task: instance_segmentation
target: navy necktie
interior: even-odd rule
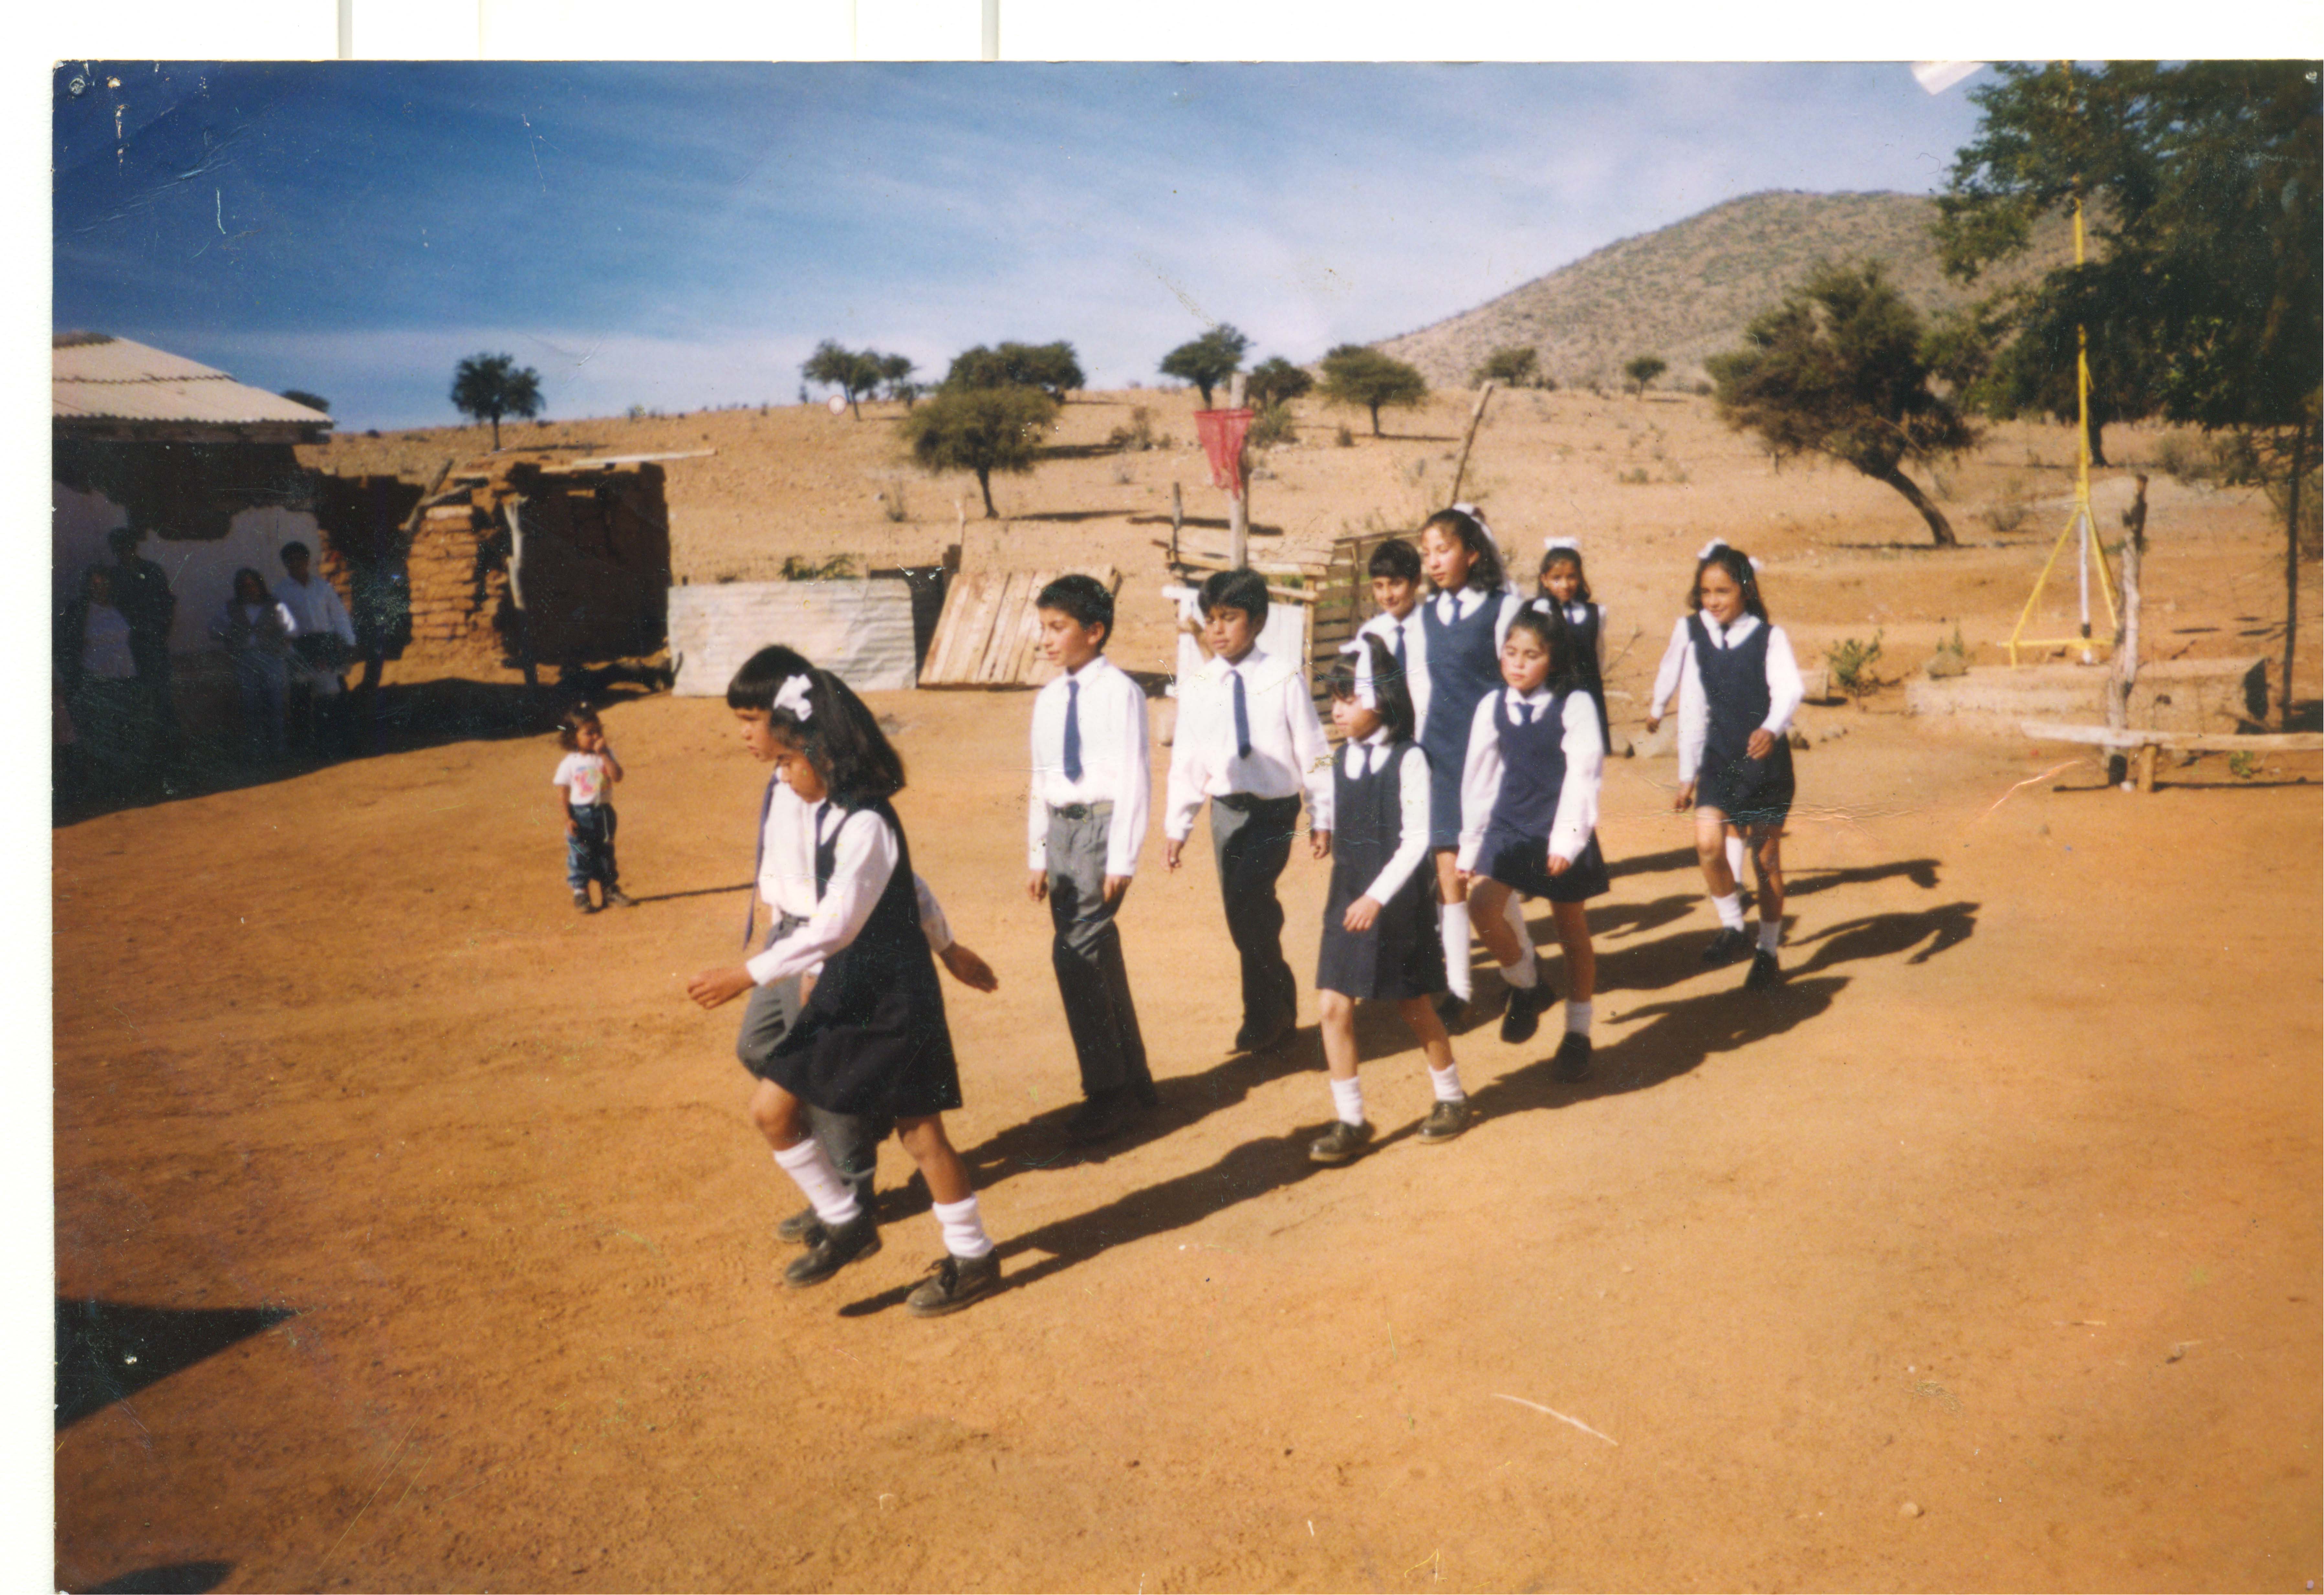
[[[1405,623],[1399,621],[1394,627],[1394,640],[1393,655],[1400,675],[1408,671]]]
[[[1080,782],[1084,772],[1081,732],[1078,720],[1077,704],[1078,682],[1068,678],[1068,697],[1063,739],[1063,766],[1065,778],[1070,782]]]
[[[1238,758],[1248,759],[1252,754],[1245,685],[1240,671],[1231,669],[1233,723]]]

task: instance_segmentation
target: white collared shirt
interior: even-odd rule
[[[1594,830],[1605,750],[1595,705],[1586,692],[1567,694],[1563,712],[1562,748],[1566,767],[1546,846],[1548,853],[1572,861],[1578,857]],[[1462,832],[1457,863],[1462,870],[1474,870],[1506,768],[1499,744],[1504,715],[1515,715],[1517,704],[1536,714],[1555,696],[1545,689],[1522,696],[1506,686],[1480,701],[1473,720],[1462,786]]]
[[[1425,725],[1430,690],[1426,664],[1426,632],[1419,602],[1401,622],[1385,610],[1375,614],[1360,628],[1357,636],[1378,636],[1393,659],[1396,652],[1397,635],[1401,633],[1406,651],[1406,687],[1412,700],[1416,722],[1414,738],[1417,741]]]
[[[334,585],[318,574],[310,573],[308,581],[302,584],[286,576],[276,584],[272,595],[289,613],[297,636],[337,635],[352,648],[356,641],[352,623]]]
[[[1691,633],[1682,620],[1674,636],[1682,653],[1678,696],[1679,722],[1676,742],[1679,779],[1683,782],[1695,778],[1708,731],[1708,704]],[[1766,648],[1765,675],[1770,696],[1769,712],[1759,726],[1779,738],[1785,736],[1805,690],[1787,634],[1780,626],[1771,628]],[[1699,616],[1713,647],[1727,650],[1748,640],[1762,622],[1747,612],[1724,630],[1707,613]]]
[[[1310,830],[1330,831],[1333,817],[1329,749],[1305,677],[1295,666],[1254,648],[1233,665],[1216,656],[1180,683],[1179,713],[1167,784],[1166,837],[1181,843],[1190,834],[1195,816],[1207,798],[1240,793],[1265,798],[1282,798],[1305,793]],[[1243,678],[1251,751],[1248,758],[1239,756],[1232,711],[1231,678]]]
[[[1416,744],[1400,767],[1398,792],[1400,831],[1398,845],[1361,895],[1383,905],[1402,887],[1428,851],[1430,787],[1429,765],[1425,755]],[[1341,758],[1351,779],[1379,771],[1392,751],[1386,726],[1362,740],[1346,742]]]
[[[827,956],[854,939],[884,889],[899,856],[892,833],[876,814],[860,810],[850,817],[835,805],[807,805],[786,782],[778,779],[767,811],[757,890],[772,913],[807,919],[809,924],[745,962],[756,983],[763,985],[792,974],[816,973]],[[940,954],[953,943],[943,910],[925,880],[914,875],[922,928],[933,952]],[[831,886],[818,902],[815,881],[815,856],[818,835],[828,836],[838,834]],[[857,895],[842,903],[842,884],[853,859]],[[861,890],[873,874],[877,877],[865,897]]]
[[[1028,864],[1033,871],[1046,869],[1048,823],[1053,807],[1111,803],[1105,874],[1132,876],[1148,825],[1151,773],[1146,697],[1136,681],[1099,654],[1075,672],[1051,680],[1036,696],[1031,721],[1031,777],[1028,809]],[[1064,738],[1069,696],[1073,698],[1080,736],[1082,779],[1070,781],[1064,771]]]

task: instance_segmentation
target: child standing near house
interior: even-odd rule
[[[1594,991],[1594,954],[1584,909],[1585,901],[1611,889],[1594,831],[1603,755],[1595,705],[1575,685],[1572,660],[1578,649],[1560,609],[1529,608],[1513,620],[1501,651],[1504,687],[1477,705],[1463,778],[1463,827],[1459,863],[1464,877],[1474,881],[1472,901],[1480,935],[1500,964],[1511,992],[1500,1031],[1505,1042],[1529,1040],[1554,995],[1539,975],[1533,949],[1508,935],[1502,910],[1512,895],[1549,900],[1570,982],[1565,1031],[1554,1065],[1560,1079],[1579,1080],[1590,1070]]]
[[[1674,622],[1673,631],[1657,668],[1646,729],[1650,734],[1657,731],[1678,696],[1690,646],[1689,618],[1683,615]],[[1723,845],[1730,876],[1739,882],[1744,870],[1746,853],[1742,836],[1730,829]],[[1713,539],[1697,552],[1698,567],[1717,550],[1727,547],[1724,539]]]
[[[1374,1135],[1363,1108],[1353,1009],[1358,1000],[1394,1000],[1424,1050],[1436,1102],[1418,1134],[1423,1145],[1443,1144],[1468,1129],[1471,1112],[1444,1028],[1431,1000],[1443,990],[1443,963],[1436,924],[1433,871],[1425,867],[1430,782],[1425,756],[1413,741],[1414,715],[1404,674],[1379,636],[1366,634],[1350,643],[1327,680],[1333,721],[1346,739],[1333,765],[1335,840],[1332,882],[1324,908],[1317,978],[1319,1015],[1336,1121],[1309,1149],[1314,1162],[1340,1165],[1358,1156]]]
[[[1441,902],[1440,923],[1452,1013],[1471,998],[1471,907],[1456,862],[1462,827],[1462,783],[1477,705],[1500,685],[1499,652],[1512,619],[1526,601],[1510,589],[1496,541],[1473,505],[1458,504],[1432,515],[1421,528],[1420,558],[1433,590],[1421,604],[1428,682],[1426,715],[1418,733],[1432,774],[1430,839]],[[1512,900],[1507,904],[1513,936],[1529,941],[1520,912]]]
[[[1044,655],[1064,673],[1043,687],[1034,702],[1031,728],[1031,779],[1028,807],[1028,896],[1049,904],[1053,924],[1053,962],[1086,1101],[1065,1127],[1072,1140],[1090,1144],[1119,1134],[1157,1102],[1127,976],[1115,916],[1131,881],[1148,825],[1151,780],[1145,695],[1138,684],[1103,657],[1113,620],[1113,595],[1096,578],[1074,572],[1051,581],[1035,598]]]
[[[1781,979],[1778,957],[1784,897],[1779,842],[1795,792],[1788,733],[1804,689],[1787,635],[1770,621],[1750,558],[1725,544],[1714,544],[1700,560],[1683,627],[1688,637],[1679,682],[1678,789],[1674,807],[1696,811],[1696,852],[1721,927],[1702,955],[1706,965],[1731,963],[1751,947],[1727,844],[1731,834],[1748,844],[1756,867],[1760,925],[1745,989],[1764,990]]]
[[[1306,796],[1311,854],[1326,859],[1331,850],[1333,786],[1329,751],[1308,687],[1296,661],[1276,659],[1256,646],[1269,605],[1265,580],[1259,573],[1245,569],[1211,575],[1199,595],[1213,658],[1180,685],[1180,707],[1167,784],[1164,863],[1176,871],[1195,817],[1207,800],[1228,928],[1240,962],[1242,1022],[1233,1043],[1240,1051],[1262,1051],[1287,1038],[1296,1024],[1296,980],[1280,951],[1284,914],[1275,891],[1296,829],[1302,792]]]
[[[566,822],[567,878],[576,909],[592,914],[603,907],[635,905],[619,887],[614,847],[617,816],[611,798],[613,786],[623,779],[624,770],[613,754],[596,712],[585,703],[569,709],[560,720],[559,741],[566,751],[551,780],[560,790]],[[598,882],[603,901],[593,902],[588,886]]]
[[[813,816],[816,911],[742,964],[702,971],[688,982],[688,995],[706,1010],[820,966],[812,991],[771,1047],[744,1054],[758,1082],[749,1110],[779,1164],[807,1196],[821,1223],[809,1249],[785,1270],[789,1286],[814,1286],[881,1244],[872,1213],[808,1129],[808,1106],[893,1126],[928,1185],[946,1252],[907,1301],[913,1315],[938,1316],[971,1304],[996,1287],[1001,1271],[964,1166],[946,1137],[941,1113],[962,1105],[958,1074],[933,956],[922,928],[908,841],[889,799],[904,786],[904,768],[869,710],[839,678],[819,669],[779,676],[764,666],[788,650],[763,650],[739,670],[728,691],[747,751],[776,771]]]
[[[1577,539],[1554,537],[1546,540],[1538,575],[1540,600],[1562,610],[1572,645],[1572,679],[1574,687],[1588,693],[1596,705],[1603,745],[1611,749],[1610,727],[1604,690],[1607,609],[1592,598]]]

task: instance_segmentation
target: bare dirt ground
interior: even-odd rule
[[[1712,925],[1664,760],[1609,766],[1596,1076],[1579,1087],[1549,1077],[1557,1010],[1534,1045],[1504,1046],[1489,1019],[1455,1039],[1481,1122],[1444,1148],[1416,1141],[1428,1087],[1392,1013],[1363,1026],[1377,1153],[1336,1170],[1303,1156],[1330,1111],[1313,1024],[1274,1057],[1231,1057],[1233,967],[1204,847],[1169,876],[1151,843],[1122,924],[1165,1111],[1149,1133],[1088,1156],[1059,1134],[1078,1093],[1047,955],[1047,915],[1022,897],[1023,694],[884,694],[913,778],[899,808],[959,936],[1000,971],[997,995],[947,989],[969,1102],[952,1131],[974,1167],[1010,1287],[957,1318],[913,1321],[900,1298],[940,1246],[891,1146],[886,1249],[812,1292],[785,1292],[772,1224],[798,1203],[742,1118],[732,1010],[705,1016],[682,999],[686,975],[735,951],[759,781],[717,701],[629,698],[612,709],[630,910],[581,917],[567,905],[547,738],[444,742],[67,826],[55,834],[56,1224],[60,1298],[289,1314],[59,1431],[57,1579],[79,1589],[152,1567],[208,1563],[226,1589],[2308,1589],[2321,1556],[2319,761],[2204,760],[2151,798],[2116,792],[2073,750],[1931,736],[1887,693],[1804,712],[1784,987],[1761,997],[1695,957]],[[1893,677],[1955,625],[1990,660],[2063,517],[2063,432],[2007,429],[1948,484],[1966,549],[1936,555],[1895,494],[1837,472],[1768,466],[1691,400],[1638,401],[1517,394],[1480,438],[1471,485],[1510,544],[1578,533],[1614,619],[1632,727],[1697,541],[1718,532],[1765,557],[1768,599],[1803,651],[1882,629]],[[567,427],[604,447],[722,447],[670,472],[683,572],[763,575],[786,551],[924,558],[955,539],[951,483],[893,476],[886,424],[788,410]],[[1010,523],[970,527],[970,564],[1107,557],[1127,570],[1121,662],[1167,668],[1156,525],[1176,473],[1196,514],[1218,510],[1184,448],[1064,459],[995,487]],[[2281,558],[2264,504],[2156,483],[2148,657],[2280,649]],[[1409,524],[1441,490],[1466,402],[1452,398],[1338,449],[1324,415],[1255,488],[1261,525]],[[1140,402],[1185,443],[1187,397],[1120,393],[1068,408],[1066,444],[1094,442]],[[1293,963],[1310,970],[1326,869],[1296,858],[1285,881]],[[334,469],[367,468],[451,445],[385,438],[333,445]],[[870,494],[899,480],[921,521],[891,523]]]

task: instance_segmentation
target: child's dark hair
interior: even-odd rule
[[[1369,558],[1367,574],[1373,578],[1386,577],[1416,583],[1422,578],[1423,567],[1417,551],[1408,543],[1399,539],[1391,539],[1376,546]]]
[[[1390,741],[1410,741],[1416,734],[1416,716],[1405,673],[1399,669],[1385,644],[1376,636],[1368,634],[1360,639],[1370,656],[1370,671],[1376,710],[1387,728]],[[1329,695],[1335,699],[1353,699],[1358,694],[1358,664],[1355,656],[1344,653],[1338,655],[1324,679]]]
[[[1036,595],[1035,610],[1055,609],[1069,616],[1084,629],[1102,624],[1107,630],[1096,645],[1101,652],[1111,638],[1114,615],[1114,596],[1105,585],[1084,573],[1067,573],[1049,582]]]
[[[1443,529],[1466,544],[1473,558],[1466,585],[1490,593],[1504,586],[1507,573],[1497,549],[1480,521],[1464,511],[1450,508],[1434,512],[1424,522],[1420,530],[1422,536],[1432,527]]]
[[[726,700],[731,710],[771,711],[774,696],[788,678],[811,673],[815,667],[804,656],[785,646],[772,645],[760,649],[740,667],[727,687]]]
[[[1560,563],[1569,563],[1573,567],[1577,580],[1575,600],[1585,603],[1593,602],[1582,555],[1577,548],[1560,546],[1545,549],[1541,561],[1537,579],[1545,584],[1553,568]]]
[[[1247,569],[1215,572],[1205,579],[1200,593],[1200,607],[1206,620],[1215,608],[1225,607],[1240,610],[1249,615],[1255,632],[1264,627],[1269,603],[1265,576],[1257,571]]]
[[[1747,554],[1721,543],[1701,558],[1687,599],[1690,612],[1701,612],[1701,581],[1704,571],[1715,565],[1726,571],[1740,589],[1746,612],[1766,623],[1771,623],[1757,579],[1757,574]]]
[[[1524,604],[1511,619],[1508,632],[1526,631],[1538,638],[1549,658],[1549,666],[1544,685],[1554,691],[1570,688],[1573,664],[1576,655],[1570,625],[1561,605],[1542,599]]]
[[[558,724],[559,743],[567,751],[576,751],[578,747],[578,733],[585,726],[602,724],[596,709],[586,701],[580,701],[569,707],[560,717]]]
[[[845,683],[832,673],[810,667],[806,675],[804,712],[787,700],[775,702],[770,711],[770,726],[799,749],[820,773],[834,801],[850,810],[890,798],[906,785],[902,761],[878,725],[876,717]],[[786,697],[783,687],[778,687],[777,697]]]

